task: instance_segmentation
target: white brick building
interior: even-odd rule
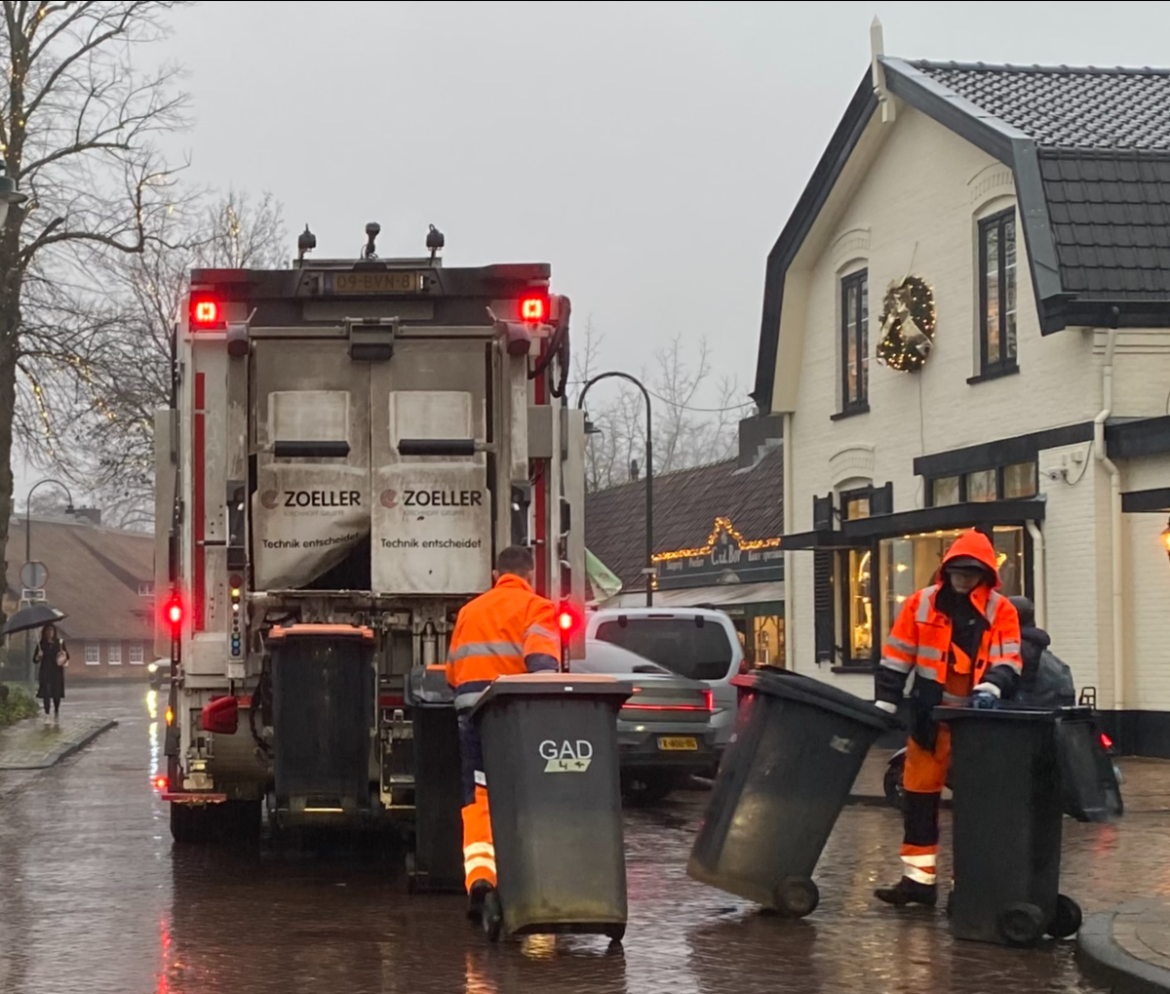
[[[768,260],[755,398],[763,416],[784,416],[787,665],[871,696],[873,663],[901,599],[930,580],[942,550],[959,529],[978,526],[994,534],[1008,593],[1029,594],[1058,655],[1073,667],[1078,688],[1095,687],[1099,708],[1116,710],[1115,730],[1127,751],[1170,756],[1170,564],[1162,536],[1170,510],[1170,72],[1047,69],[916,63],[878,56],[858,90]],[[934,335],[924,366],[898,371],[915,324],[890,322],[893,363],[879,361],[884,300],[910,276],[933,293],[933,306],[912,306],[919,332]]]

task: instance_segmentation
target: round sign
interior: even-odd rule
[[[27,588],[38,589],[44,588],[48,578],[48,569],[42,562],[25,562],[21,569],[20,578],[23,586]]]

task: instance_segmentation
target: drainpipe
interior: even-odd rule
[[[1124,648],[1122,586],[1122,525],[1120,483],[1120,470],[1107,454],[1105,439],[1105,424],[1112,412],[1113,396],[1114,353],[1116,343],[1118,310],[1114,307],[1112,325],[1108,330],[1104,365],[1102,371],[1103,408],[1094,420],[1094,453],[1097,460],[1110,476],[1110,525],[1113,678],[1113,707],[1116,712],[1124,709],[1124,669],[1123,658]]]
[[[785,413],[783,417],[782,440],[783,478],[783,513],[784,531],[787,535],[792,533],[793,510],[792,489],[792,449],[789,444],[792,428],[792,413]],[[794,671],[793,628],[794,613],[793,608],[792,556],[790,550],[783,550],[783,557],[785,581],[785,637],[784,668],[789,671]]]
[[[1034,605],[1036,626],[1041,629],[1046,629],[1046,592],[1045,551],[1043,534],[1034,521],[1027,521],[1026,526],[1033,543],[1033,567]]]

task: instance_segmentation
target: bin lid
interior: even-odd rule
[[[373,640],[374,636],[373,630],[365,626],[356,626],[344,624],[294,624],[289,626],[275,626],[267,636],[269,640],[279,640],[291,637],[322,637],[331,638],[344,637],[361,638],[365,640]]]
[[[985,709],[944,705],[933,708],[933,715],[936,720],[950,722],[977,719],[1023,723],[1029,722],[1044,723],[1053,723],[1061,716],[1062,709],[1003,708]]]
[[[541,673],[505,675],[497,678],[478,700],[472,710],[475,715],[492,702],[504,697],[520,697],[549,696],[583,698],[611,697],[615,702],[627,700],[633,694],[633,685],[608,674],[549,673]]]
[[[823,681],[789,671],[769,668],[762,668],[733,678],[731,684],[766,694],[818,707],[884,730],[900,726],[898,719],[868,701]]]

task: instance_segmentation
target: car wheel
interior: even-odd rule
[[[901,810],[904,802],[903,785],[903,763],[897,762],[889,765],[884,775],[883,782],[884,795],[890,805]]]

